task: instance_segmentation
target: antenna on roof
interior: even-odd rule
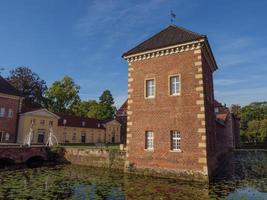
[[[176,19],[176,15],[171,9],[170,11],[170,20],[171,24],[173,24],[175,17]]]

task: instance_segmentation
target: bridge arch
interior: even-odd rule
[[[9,166],[15,165],[15,160],[9,157],[1,157],[0,160],[0,169],[2,169]]]
[[[37,155],[33,155],[26,160],[25,161],[26,164],[31,167],[42,165],[46,160],[46,157],[44,155],[38,154]]]

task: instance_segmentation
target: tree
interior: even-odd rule
[[[114,100],[110,91],[109,90],[105,90],[99,98],[99,103],[95,105],[93,105],[88,113],[88,117],[90,117],[104,120],[109,119],[115,118],[114,117],[114,113],[115,115],[116,109],[114,105],[113,107],[114,101]]]
[[[15,87],[24,97],[24,101],[23,104],[28,107],[34,107],[37,105],[44,105],[45,101],[44,94],[47,89],[46,82],[39,77],[39,75],[31,71],[28,67],[22,66],[14,69],[10,71],[10,75],[7,79],[9,83]]]
[[[97,105],[98,105],[97,101],[93,100],[89,100],[87,101],[79,101],[76,105],[75,104],[72,108],[71,112],[75,115],[78,116],[87,117],[90,115],[88,114],[91,110],[92,109]]]
[[[52,111],[53,112],[57,112],[72,113],[72,109],[80,102],[79,91],[80,87],[74,83],[73,79],[69,76],[65,76],[62,80],[58,81],[55,81],[50,88],[46,91],[46,96],[48,100],[48,109]]]
[[[237,104],[234,104],[230,106],[230,109],[233,114],[237,117],[239,118],[240,116],[241,110],[241,106]]]

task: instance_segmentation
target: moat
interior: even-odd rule
[[[267,199],[267,152],[261,151],[245,152],[241,151],[231,155],[220,174],[213,183],[207,184],[189,181],[182,181],[170,179],[156,178],[126,174],[120,171],[71,165],[46,166],[34,168],[26,168],[0,171],[0,199],[10,200],[17,199],[79,199],[136,199],[140,200],[145,199],[189,199],[187,200],[197,199]]]

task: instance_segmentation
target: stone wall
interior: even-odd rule
[[[88,166],[99,167],[108,168],[119,169],[123,170],[124,169],[125,159],[125,153],[124,151],[109,149],[108,150],[102,149],[91,149],[85,148],[69,147],[65,147],[65,154],[64,156],[66,160],[72,164]]]

